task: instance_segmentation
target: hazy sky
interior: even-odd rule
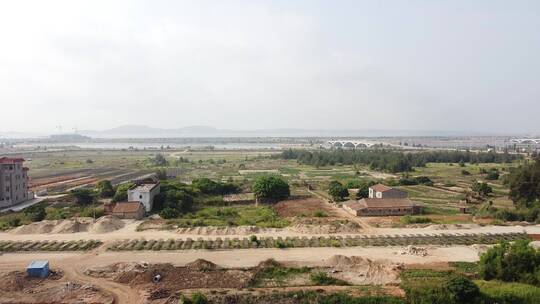
[[[453,1],[329,1],[201,1],[24,1],[0,1],[0,131],[55,131],[60,124],[64,131],[73,129],[104,129],[124,124],[142,124],[156,127],[171,128],[193,125],[208,125],[220,128],[241,129],[279,128],[453,130],[508,132],[540,132],[540,1],[475,1],[471,0]]]

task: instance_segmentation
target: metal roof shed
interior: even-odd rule
[[[49,276],[49,262],[47,261],[32,261],[27,267],[27,272],[28,276],[32,277],[36,277],[45,278]]]

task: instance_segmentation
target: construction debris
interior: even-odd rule
[[[410,245],[406,247],[402,249],[403,250],[399,253],[402,255],[410,255],[423,256],[427,256],[428,254],[427,249],[423,247],[418,247]]]

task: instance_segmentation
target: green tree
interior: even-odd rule
[[[168,162],[164,155],[160,153],[157,153],[155,156],[150,159],[151,163],[155,166],[161,166],[161,167],[169,165],[168,164]]]
[[[46,216],[46,212],[45,207],[43,204],[38,204],[34,205],[24,209],[24,213],[27,218],[32,221],[35,222],[43,220]]]
[[[534,163],[525,165],[518,168],[509,175],[510,197],[515,204],[519,203],[523,205],[528,206],[535,201],[540,200],[540,157],[537,157]]]
[[[333,197],[331,198],[335,201],[343,201],[349,194],[348,189],[339,182],[337,181],[331,181],[329,185],[329,188],[328,193]]]
[[[117,186],[116,189],[115,193],[112,200],[113,202],[117,202],[126,201],[128,198],[127,191],[134,186],[134,184],[129,182],[128,183],[124,183]]]
[[[454,276],[447,281],[446,281],[443,287],[453,299],[457,303],[472,303],[480,296],[480,292],[479,287],[475,284],[469,279],[463,276]]]
[[[102,197],[103,198],[112,197],[115,193],[114,189],[110,180],[102,180],[97,183],[96,188],[101,198]]]
[[[528,240],[519,240],[512,243],[504,242],[491,248],[481,256],[479,264],[479,273],[482,278],[486,280],[496,279],[509,282],[518,282],[536,285],[540,285],[540,250],[536,249],[530,245]]]
[[[81,188],[80,189],[76,189],[71,191],[71,195],[75,198],[76,203],[82,205],[86,205],[91,203],[94,201],[96,194],[91,189]]]
[[[288,184],[285,180],[280,177],[274,176],[261,176],[255,180],[252,186],[252,190],[254,194],[257,199],[264,199],[268,200],[277,201],[285,199],[290,196],[290,189]]]
[[[480,195],[485,196],[486,196],[494,191],[493,190],[492,187],[487,184],[488,183],[482,182],[474,181],[472,186],[471,188],[472,190]]]
[[[174,208],[170,207],[167,207],[162,210],[161,210],[159,214],[162,218],[167,219],[172,219],[178,217],[180,214],[178,210]]]

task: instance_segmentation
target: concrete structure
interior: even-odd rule
[[[407,198],[407,193],[401,190],[389,187],[385,185],[381,184],[376,184],[369,188],[369,198],[389,199],[392,198],[396,199],[403,198]]]
[[[49,275],[50,270],[49,269],[49,262],[47,261],[32,261],[27,267],[26,269],[28,276],[32,277],[47,278]]]
[[[327,142],[331,147],[336,148],[349,148],[353,149],[360,148],[368,148],[376,144],[364,141],[352,140],[331,140]]]
[[[407,198],[407,193],[398,189],[396,189],[380,184],[372,186],[369,190],[369,198],[365,198],[360,200],[349,200],[343,204],[343,208],[350,213],[357,216],[383,216],[398,215],[415,214],[419,212],[419,207]]]
[[[24,167],[23,166],[24,159],[20,158],[16,158],[0,157],[0,207],[9,207],[33,198],[33,195],[28,190],[28,168]]]
[[[158,182],[156,183],[145,183],[137,185],[136,187],[127,191],[128,197],[128,201],[132,202],[136,201],[142,203],[147,213],[152,210],[153,206],[154,197],[160,193],[160,183]]]
[[[142,219],[145,214],[145,209],[143,205],[137,201],[132,202],[121,202],[116,204],[112,210],[112,215],[122,219]]]
[[[540,151],[540,139],[528,138],[515,138],[513,139],[509,139],[511,140],[505,142],[506,147],[515,151],[522,152],[527,152]]]

